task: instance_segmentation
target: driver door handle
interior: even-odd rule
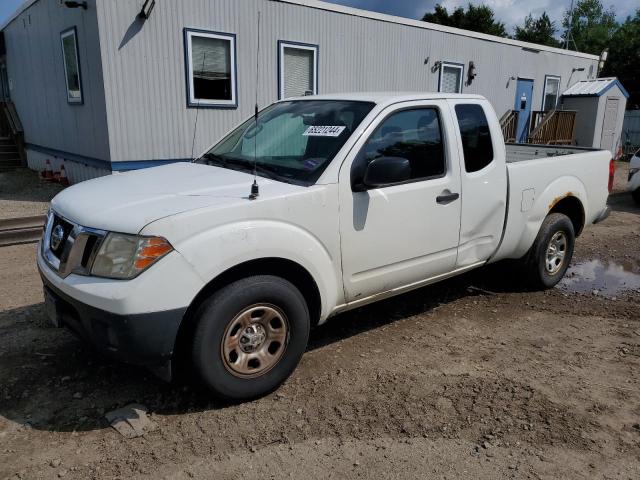
[[[444,191],[440,195],[436,197],[436,201],[438,204],[445,205],[450,203],[458,199],[460,195],[458,194],[460,193],[452,193],[448,191]]]

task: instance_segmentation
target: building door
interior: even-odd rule
[[[515,137],[517,142],[522,143],[526,142],[528,137],[531,114],[533,91],[534,81],[529,79],[521,79],[519,78],[517,82],[514,110],[518,112],[518,120]]]
[[[608,150],[612,153],[612,157],[615,153],[615,146],[616,127],[618,114],[619,98],[607,98],[606,100],[601,139],[600,146],[601,149]]]

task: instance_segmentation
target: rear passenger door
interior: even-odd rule
[[[506,213],[507,191],[507,172],[505,160],[506,155],[498,120],[488,102],[480,100],[452,100],[451,104],[457,124],[456,132],[458,137],[459,153],[461,161],[461,188],[463,193],[461,207],[460,242],[458,250],[457,267],[464,268],[487,260],[496,250],[501,240]]]
[[[352,302],[373,295],[416,283],[449,272],[455,268],[460,218],[460,180],[453,121],[446,101],[408,102],[387,109],[367,128],[346,159],[340,171],[340,228],[344,287],[347,301]],[[355,188],[368,164],[373,160],[382,157],[400,157],[409,161],[411,168],[411,178],[404,182],[359,191]]]

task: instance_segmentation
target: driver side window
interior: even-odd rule
[[[368,164],[375,159],[383,157],[396,157],[408,160],[411,168],[410,181],[417,181],[445,176],[446,166],[439,114],[437,108],[415,108],[399,111],[392,114],[381,123],[363,146],[355,160],[352,167],[352,178],[362,178]]]

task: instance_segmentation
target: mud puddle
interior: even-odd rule
[[[565,276],[557,286],[562,290],[574,293],[594,294],[612,297],[616,295],[635,291],[640,293],[640,263],[631,261],[622,263],[609,262],[596,259],[571,265]]]

